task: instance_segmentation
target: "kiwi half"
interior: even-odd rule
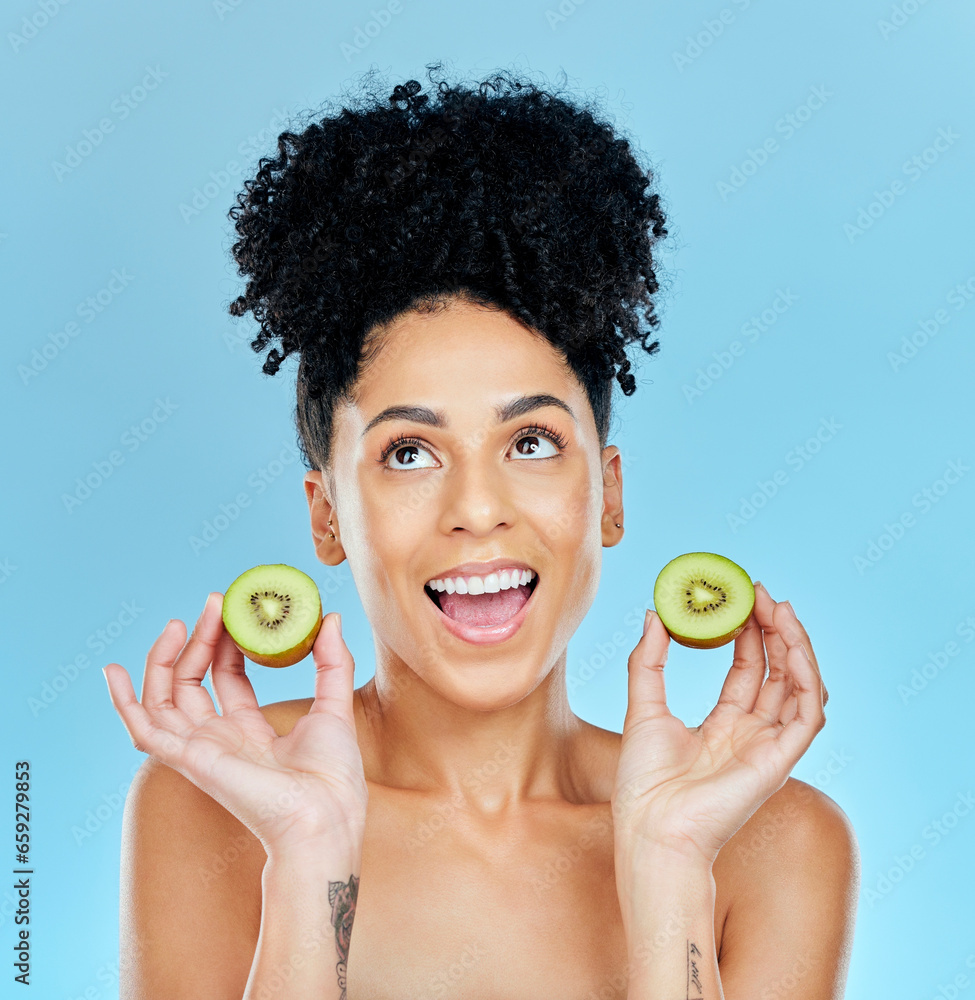
[[[297,663],[310,652],[322,624],[322,607],[317,585],[307,574],[287,564],[262,564],[245,571],[232,582],[225,593],[222,614],[224,626],[241,652],[255,663],[270,667],[285,667]]]
[[[743,630],[753,610],[755,594],[751,579],[741,567],[726,557],[708,552],[691,552],[676,557],[665,565],[656,579],[653,596],[655,609],[670,636],[680,644],[694,648],[714,648],[731,641]]]

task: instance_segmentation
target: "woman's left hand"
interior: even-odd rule
[[[628,701],[612,803],[617,851],[629,858],[657,850],[693,864],[712,865],[720,849],[769,796],[784,785],[790,772],[825,723],[823,707],[828,698],[809,639],[788,603],[775,603],[761,584],[756,584],[755,608],[746,628],[734,641],[734,658],[716,706],[699,726],[688,729],[666,706],[663,669],[671,639],[656,614],[628,660]]]

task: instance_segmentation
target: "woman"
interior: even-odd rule
[[[656,327],[653,243],[667,233],[658,197],[627,143],[577,105],[500,74],[472,89],[439,82],[434,102],[412,80],[375,105],[346,109],[279,138],[279,157],[263,161],[231,212],[240,238],[233,251],[248,288],[230,309],[261,321],[255,351],[276,340],[263,369],[273,375],[288,354],[300,354],[297,415],[315,552],[329,566],[347,558],[375,638],[376,676],[353,691],[353,662],[336,614],[327,615],[314,647],[315,697],[258,706],[239,652],[221,625],[221,594],[211,594],[188,642],[183,622],[171,620],[148,654],[140,704],[121,665],[105,668],[111,697],[136,747],[150,754],[127,801],[123,863],[122,996],[126,998],[506,998],[834,998],[842,996],[852,939],[859,872],[855,837],[846,816],[831,798],[788,775],[823,725],[827,695],[808,636],[787,602],[775,602],[761,585],[715,708],[700,726],[688,729],[666,709],[663,674],[670,637],[651,611],[628,662],[628,706],[621,734],[596,727],[572,714],[566,696],[566,645],[595,599],[602,548],[620,543],[623,531],[621,455],[607,440],[613,377],[627,395],[636,389],[625,346],[658,350],[637,319]],[[500,590],[489,598],[463,595],[456,579],[497,574]],[[220,713],[200,684],[209,668]]]

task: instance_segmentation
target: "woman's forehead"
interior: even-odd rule
[[[474,390],[479,394],[505,392],[529,391],[529,386],[544,382],[547,388],[566,387],[577,381],[564,355],[542,335],[531,330],[505,312],[460,302],[433,313],[413,312],[403,314],[383,327],[377,349],[360,375],[356,396],[361,400],[366,396],[401,392],[404,382],[418,391],[464,395]]]

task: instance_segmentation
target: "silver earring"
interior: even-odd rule
[[[621,525],[620,523],[616,523],[615,526],[620,529]]]
[[[335,540],[336,535],[335,537],[334,531],[330,530],[330,539]],[[331,529],[332,521],[330,518],[327,523],[330,527]]]

